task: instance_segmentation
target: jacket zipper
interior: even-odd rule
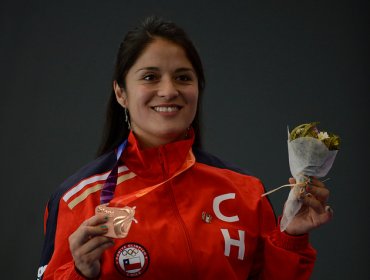
[[[196,272],[194,266],[192,248],[190,239],[189,234],[187,230],[184,222],[180,214],[176,203],[175,196],[172,189],[172,182],[168,182],[170,183],[170,186],[169,186],[172,204],[176,214],[178,220],[180,224],[180,228],[181,228],[185,236],[186,240],[187,249],[190,263],[191,269],[192,279],[197,279],[196,276]]]
[[[175,196],[172,189],[172,181],[168,182],[170,184],[169,188],[170,190],[169,192],[171,196],[171,200],[173,208],[174,209],[181,228],[185,236],[188,254],[191,268],[192,279],[196,279],[196,272],[194,268],[192,254],[192,248],[188,231],[187,230],[184,222],[180,214],[176,203]],[[162,150],[160,148],[159,153],[159,157],[164,179],[168,179],[168,174],[165,168],[164,161],[164,157],[162,153]]]
[[[161,147],[158,152],[159,156],[159,159],[162,170],[163,180],[166,180],[168,177],[168,173],[165,168],[164,158],[163,154],[165,153],[163,151],[162,153],[162,148],[163,150],[166,148],[162,147]]]

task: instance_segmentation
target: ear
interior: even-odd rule
[[[117,102],[123,107],[126,108],[128,104],[127,99],[127,94],[125,90],[119,86],[119,85],[116,80],[114,80],[113,85],[113,87],[115,94]]]

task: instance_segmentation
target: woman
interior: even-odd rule
[[[308,241],[308,232],[330,220],[331,212],[325,210],[329,192],[321,182],[313,178],[304,199],[304,206],[284,233],[277,229],[273,209],[267,199],[260,197],[264,190],[259,180],[227,165],[215,157],[200,150],[199,115],[200,102],[205,83],[201,61],[196,50],[182,29],[173,24],[151,16],[145,20],[142,25],[127,34],[119,49],[113,81],[113,88],[109,103],[105,135],[100,151],[100,157],[66,180],[49,201],[45,217],[46,235],[41,264],[38,275],[40,279],[117,279],[137,277],[144,279],[308,279],[313,269],[315,254]],[[130,217],[124,238],[112,238],[112,212],[122,210]],[[110,202],[103,215],[94,213],[97,206]]]

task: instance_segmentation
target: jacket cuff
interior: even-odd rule
[[[71,270],[71,272],[68,279],[71,280],[97,280],[101,278],[99,276],[95,278],[88,278],[81,274],[81,273],[74,264],[74,268],[75,269]]]
[[[74,269],[71,269],[68,279],[69,280],[86,280],[86,278],[81,274],[79,272],[75,266],[74,265]]]
[[[275,246],[291,251],[299,251],[305,249],[309,246],[309,234],[297,235],[290,235],[285,232],[280,232],[279,228],[275,228],[270,237],[271,241]]]

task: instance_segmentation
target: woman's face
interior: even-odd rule
[[[165,144],[185,137],[187,129],[189,128],[196,114],[198,98],[198,82],[196,74],[182,47],[164,39],[159,38],[155,38],[155,40],[147,46],[128,72],[125,78],[126,89],[120,88],[115,81],[114,85],[117,101],[124,107],[128,109],[130,115],[131,127],[142,147],[152,147]]]

